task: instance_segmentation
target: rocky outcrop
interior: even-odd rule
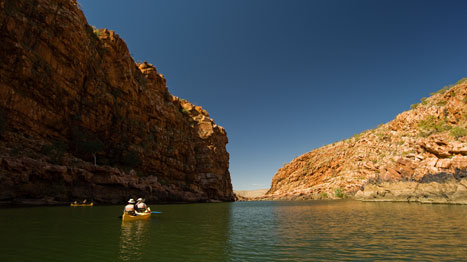
[[[412,106],[412,110],[401,113],[392,121],[356,135],[349,139],[318,148],[295,159],[278,170],[274,177],[266,198],[271,199],[316,199],[354,197],[358,199],[380,201],[384,200],[447,203],[467,203],[466,183],[467,175],[467,83],[464,79],[452,86],[446,87],[427,98],[423,98],[420,104]]]
[[[358,191],[354,198],[364,201],[395,201],[429,203],[448,204],[467,204],[467,178],[463,179],[451,179],[442,181],[425,183],[415,182],[393,182],[391,183],[385,182],[377,184],[367,184],[364,191]]]
[[[225,130],[214,123],[205,110],[169,93],[164,76],[152,65],[146,62],[137,64],[132,58],[124,41],[115,32],[105,29],[96,29],[88,25],[85,18],[76,1],[62,0],[45,0],[33,1],[20,0],[16,1],[0,1],[0,123],[0,201],[9,202],[25,199],[42,199],[46,202],[65,201],[85,198],[103,202],[121,202],[132,196],[142,196],[151,201],[207,201],[214,200],[229,201],[234,200],[228,167],[230,159],[225,147],[228,142]]]

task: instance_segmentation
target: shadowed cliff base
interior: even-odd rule
[[[410,110],[399,114],[395,119],[372,130],[367,130],[348,139],[324,146],[298,157],[278,170],[273,179],[271,188],[262,199],[331,199],[354,198],[367,201],[413,201],[425,203],[444,203],[467,204],[466,178],[467,168],[467,79],[463,78],[454,85],[444,87],[427,98],[422,98],[421,103],[412,105]]]
[[[46,0],[32,1],[21,0],[17,1],[0,1],[0,95],[0,202],[6,203],[17,202],[60,203],[84,198],[104,203],[124,202],[130,197],[143,197],[150,201],[202,202],[207,201],[230,201],[234,200],[229,170],[229,155],[226,149],[228,138],[224,129],[213,122],[207,111],[169,93],[164,76],[150,63],[135,63],[124,41],[112,30],[93,28],[88,24],[76,1],[60,0]]]

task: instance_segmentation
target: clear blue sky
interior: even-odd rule
[[[123,0],[78,0],[90,24],[97,27],[115,30],[126,42],[134,59],[154,64],[165,75],[170,93],[204,107],[218,124],[226,128],[229,139],[230,169],[234,189],[269,188],[273,175],[285,163],[302,154],[329,143],[341,140],[391,120],[399,113],[408,109],[422,97],[467,76],[467,1],[439,1],[417,0],[406,1],[294,0],[238,0],[232,1],[210,0],[131,1]]]

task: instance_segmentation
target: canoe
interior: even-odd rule
[[[86,207],[93,206],[93,203],[83,204],[84,203],[80,203],[74,204],[76,203],[71,203],[70,206],[75,207]]]
[[[135,213],[138,215],[134,216],[130,215],[126,213],[125,212],[122,216],[122,221],[127,221],[142,220],[149,219],[151,215],[151,213],[137,213],[139,212]]]

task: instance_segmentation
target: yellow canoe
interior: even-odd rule
[[[127,221],[142,220],[149,219],[151,215],[151,213],[138,213],[138,211],[136,216],[130,215],[126,213],[125,212],[122,216],[122,221]]]
[[[70,206],[73,207],[84,207],[93,206],[93,202],[88,204],[79,203],[75,204],[76,203],[71,203]]]

